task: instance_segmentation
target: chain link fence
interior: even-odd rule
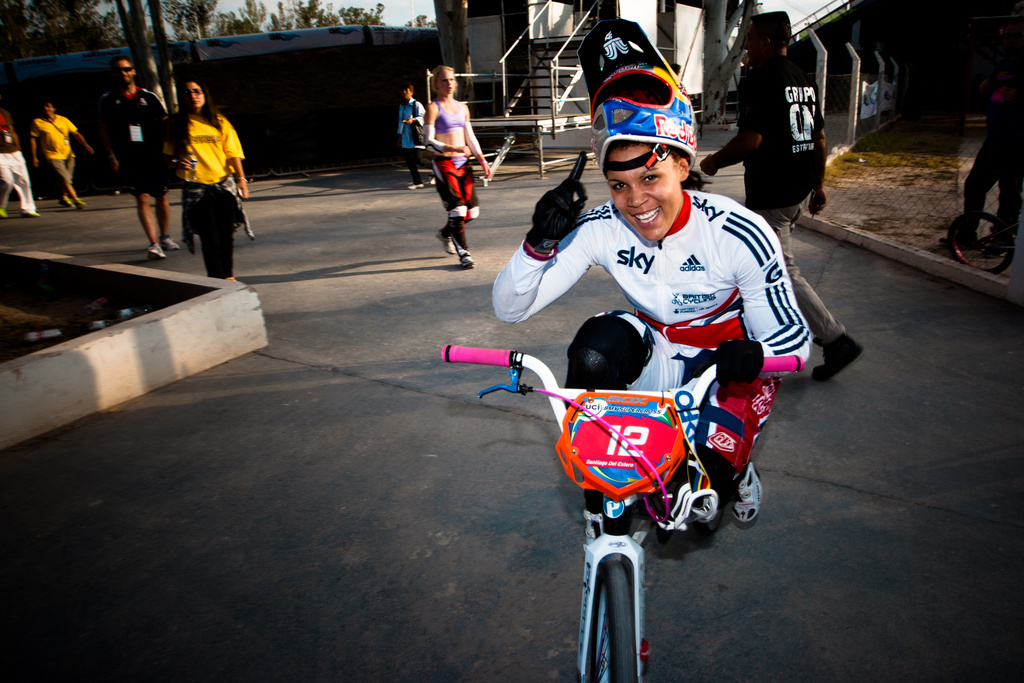
[[[837,225],[860,229],[950,259],[949,248],[940,242],[954,218],[963,212],[963,184],[985,135],[984,116],[968,117],[962,136],[958,112],[933,113],[908,122],[900,117],[906,89],[912,87],[910,70],[892,61],[886,63],[876,54],[875,59],[863,64],[885,70],[880,74],[863,73],[815,75],[819,84],[825,82],[825,133],[831,151],[825,184],[829,203],[817,218]],[[989,193],[986,211],[994,212],[997,191]],[[855,60],[854,69],[862,66]]]
[[[984,119],[970,119],[964,137],[957,135],[958,117],[951,115],[931,115],[916,121],[899,121],[881,131],[873,131],[858,140],[851,150],[835,157],[825,175],[829,204],[820,216],[823,220],[881,235],[944,257],[949,257],[948,247],[940,243],[953,219],[963,211],[963,183],[984,138]],[[990,211],[995,194],[990,194]]]

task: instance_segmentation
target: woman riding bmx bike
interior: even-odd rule
[[[611,193],[611,201],[580,215],[587,197],[581,182],[570,177],[539,200],[525,241],[496,279],[492,294],[495,313],[504,322],[522,322],[568,291],[592,266],[601,266],[613,277],[635,310],[604,313],[586,320],[569,346],[567,388],[659,391],[683,386],[710,361],[718,365],[718,381],[700,414],[695,447],[723,506],[734,500],[733,514],[743,523],[756,519],[762,502],[761,484],[750,460],[751,449],[769,413],[779,379],[760,374],[764,357],[792,355],[808,360],[811,336],[797,305],[776,236],[762,218],[727,197],[701,192],[702,180],[693,171],[696,153],[692,106],[672,73],[661,64],[619,63],[605,51],[600,84],[588,79],[591,96],[593,150]],[[601,513],[602,495],[589,489],[586,494],[588,512]],[[632,22],[606,22],[600,36],[607,46],[618,26]]]

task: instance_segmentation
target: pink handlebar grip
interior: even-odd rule
[[[804,367],[804,362],[800,356],[779,356],[777,357],[765,357],[762,372],[800,372]]]
[[[512,356],[514,352],[509,350],[490,349],[447,345],[443,347],[442,356],[445,362],[454,363],[466,363],[490,365],[502,367],[511,367]]]

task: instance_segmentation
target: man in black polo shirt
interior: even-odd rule
[[[139,219],[150,242],[146,256],[152,260],[166,258],[165,250],[176,250],[180,248],[169,236],[170,207],[168,197],[168,174],[162,151],[165,110],[156,94],[136,86],[134,65],[128,57],[118,57],[111,60],[111,67],[119,87],[106,93],[99,100],[100,139],[107,152],[111,169],[119,175],[136,199]],[[151,202],[155,198],[155,214]]]
[[[813,368],[812,377],[820,381],[829,379],[855,360],[863,348],[846,334],[845,328],[828,310],[795,265],[792,251],[791,232],[801,214],[801,204],[810,195],[809,210],[813,216],[825,206],[826,194],[822,184],[827,156],[822,107],[815,82],[787,58],[787,46],[791,37],[789,17],[784,11],[753,15],[745,46],[750,73],[739,89],[739,133],[720,150],[701,161],[701,170],[712,177],[720,169],[740,162],[744,162],[745,205],[764,218],[778,234],[798,304],[815,336],[815,341],[823,346],[824,364]]]

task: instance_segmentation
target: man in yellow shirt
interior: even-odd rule
[[[73,186],[73,178],[75,163],[75,156],[71,147],[71,137],[75,138],[89,154],[93,154],[93,149],[70,120],[57,114],[54,105],[50,102],[45,102],[43,108],[44,115],[33,120],[30,135],[32,164],[34,168],[38,168],[39,164],[38,154],[40,150],[63,186],[61,204],[83,210],[86,205],[77,195]]]

